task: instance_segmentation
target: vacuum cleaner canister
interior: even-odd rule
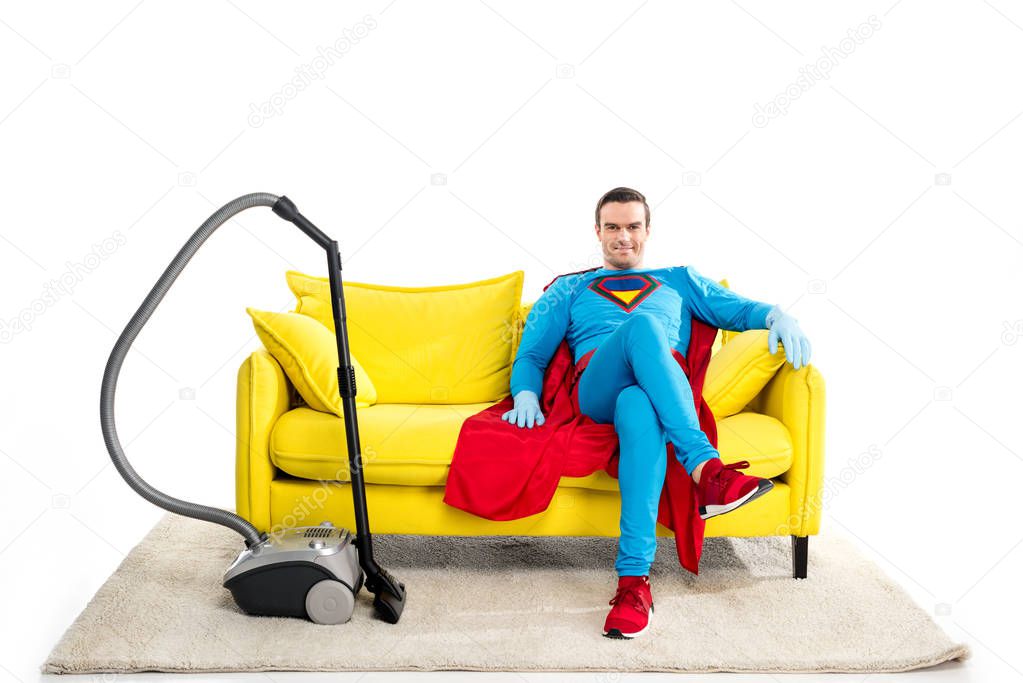
[[[307,618],[315,623],[332,625],[348,622],[354,612],[355,598],[363,584],[365,576],[359,562],[357,550],[347,529],[339,529],[324,521],[320,526],[291,528],[272,533],[263,542],[243,550],[224,576],[223,584],[231,593],[239,607],[246,613],[263,616],[283,616]]]

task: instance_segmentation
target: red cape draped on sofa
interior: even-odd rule
[[[495,521],[513,520],[539,513],[548,508],[562,476],[583,477],[601,469],[618,479],[618,438],[613,424],[598,423],[580,412],[578,404],[578,379],[595,350],[586,353],[574,366],[567,340],[563,339],[544,373],[541,402],[545,425],[522,428],[500,419],[514,404],[511,396],[467,418],[461,426],[447,479],[443,502],[478,516]],[[673,444],[667,443],[667,473],[659,502],[658,521],[673,531],[680,565],[697,575],[703,543],[705,521],[699,517],[695,484],[675,456]],[[716,422],[701,392],[717,328],[693,317],[689,347],[685,358],[674,348],[671,352],[690,381],[701,427],[712,445],[717,447]]]

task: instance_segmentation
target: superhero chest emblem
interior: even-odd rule
[[[624,274],[622,275],[608,275],[596,278],[589,283],[588,288],[597,294],[617,305],[627,312],[631,312],[657,289],[661,286],[660,281],[646,274]]]

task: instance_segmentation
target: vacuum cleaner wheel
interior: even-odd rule
[[[353,591],[339,581],[325,579],[315,584],[308,592],[305,599],[305,608],[309,619],[317,624],[332,625],[344,623],[349,621],[354,611],[355,599]]]

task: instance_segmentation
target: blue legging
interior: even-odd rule
[[[580,411],[599,423],[613,422],[619,439],[619,484],[621,499],[620,537],[615,568],[619,575],[647,575],[655,556],[657,513],[667,467],[666,445],[670,439],[680,463],[689,475],[701,462],[720,456],[700,427],[689,380],[673,357],[663,325],[651,314],[639,313],[631,316],[603,341],[594,352],[579,380],[578,395]]]

